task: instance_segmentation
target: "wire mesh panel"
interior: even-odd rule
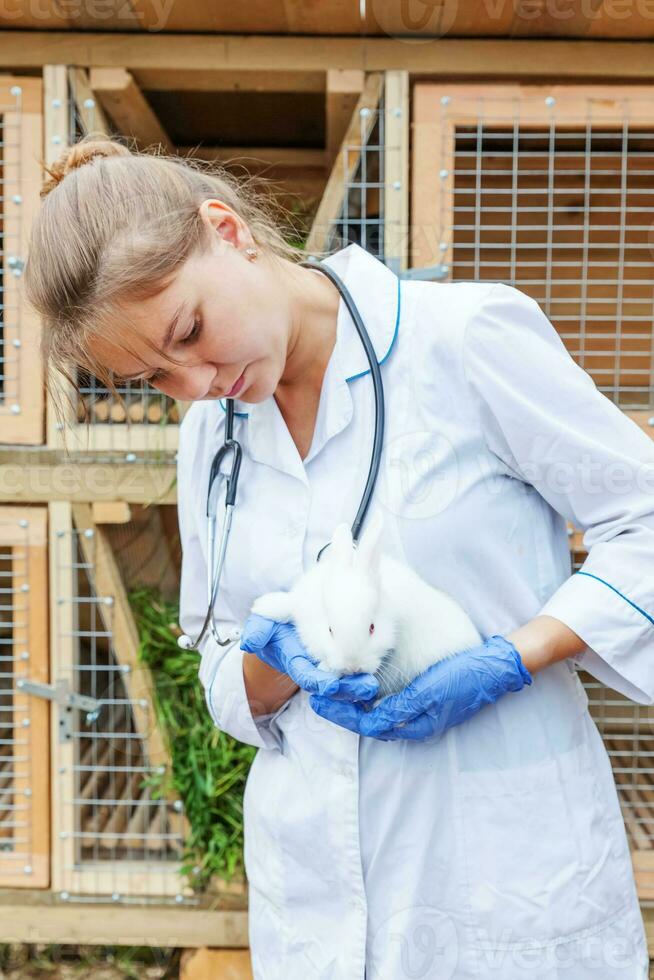
[[[654,309],[654,267],[652,263],[652,217],[654,213],[654,113],[651,88],[561,86],[550,89],[534,86],[455,86],[417,85],[415,91],[412,240],[415,266],[434,266],[434,279],[502,281],[515,286],[534,298],[550,318],[573,357],[593,377],[599,389],[624,409],[648,414],[653,406],[652,367],[654,363],[652,320]]]
[[[168,765],[166,748],[155,721],[149,694],[149,673],[136,662],[136,635],[129,635],[130,623],[123,598],[118,589],[102,589],[116,572],[106,568],[108,559],[98,529],[72,523],[70,504],[51,504],[52,677],[82,701],[75,706],[59,707],[54,756],[53,828],[55,840],[53,859],[53,886],[66,898],[123,901],[148,897],[184,902],[191,893],[180,874],[185,831],[182,803],[157,792],[156,784]]]
[[[39,79],[0,76],[0,401],[0,442],[19,444],[41,444],[44,440],[44,398],[42,374],[38,357],[39,329],[38,319],[27,305],[20,289],[22,272],[26,261],[29,230],[32,216],[37,205],[41,176],[39,163],[42,135],[41,83]]]
[[[47,516],[45,508],[2,507],[0,511],[0,885],[15,887],[46,887],[49,882],[49,726],[47,702],[32,698],[21,689],[27,678],[43,684],[48,678],[47,608]]]
[[[57,381],[60,389],[59,412],[53,403],[49,407],[48,442],[56,448],[66,447],[95,461],[125,457],[134,462],[151,460],[153,456],[171,459],[177,447],[181,405],[144,382],[117,383],[117,396],[95,377],[79,369],[76,373],[76,385],[73,389],[62,377]],[[46,112],[47,150],[51,160],[87,134],[121,136],[109,122],[91,91],[85,69],[49,65],[46,75]]]
[[[588,707],[602,737],[610,759],[631,851],[638,891],[642,904],[654,903],[654,707],[635,703],[620,693],[604,685],[585,671],[578,670],[588,698]],[[582,533],[570,528],[572,571],[578,571],[588,555],[583,546]]]

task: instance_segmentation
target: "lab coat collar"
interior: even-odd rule
[[[308,483],[305,467],[327,442],[346,427],[352,419],[353,405],[349,385],[370,372],[368,360],[354,323],[341,296],[337,317],[336,341],[325,373],[312,445],[306,458],[302,460],[274,397],[255,404],[235,400],[236,415],[248,419],[241,433],[246,434],[247,452],[252,459],[296,477],[304,483]],[[353,243],[324,260],[342,279],[358,308],[380,365],[390,353],[398,333],[400,317],[400,280],[385,265],[357,244]],[[221,399],[221,407],[226,410],[225,401]]]

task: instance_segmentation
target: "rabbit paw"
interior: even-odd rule
[[[251,610],[254,613],[278,622],[292,622],[290,595],[288,592],[279,591],[265,594],[256,599],[252,605]]]

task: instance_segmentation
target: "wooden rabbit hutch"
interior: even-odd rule
[[[64,18],[58,5],[38,20],[19,12],[0,35],[0,138],[2,311],[0,326],[0,564],[3,600],[0,621],[0,904],[11,909],[11,939],[35,941],[247,947],[247,888],[240,882],[211,895],[199,894],[180,869],[188,821],[182,799],[151,794],[146,779],[171,765],[169,747],[153,710],[152,677],[137,660],[138,637],[126,590],[139,576],[129,542],[139,521],[147,525],[154,566],[171,569],[165,587],[174,592],[175,452],[184,406],[145,386],[125,386],[117,402],[93,377],[78,377],[78,392],[62,390],[66,433],[46,393],[37,351],[41,327],[24,303],[20,285],[31,217],[39,206],[40,166],[87,132],[100,131],[183,155],[215,160],[274,181],[273,194],[305,229],[307,252],[356,241],[405,276],[437,280],[488,279],[513,284],[538,299],[572,354],[608,396],[649,434],[654,433],[651,220],[654,204],[653,70],[644,51],[647,21],[610,19],[601,3],[587,23],[519,18],[510,4],[493,19],[478,5],[437,4],[439,22],[403,24],[398,5],[368,3],[322,8],[302,0],[284,9],[257,2],[245,9],[175,3],[162,26],[144,4],[118,5],[101,23],[88,16]],[[582,673],[590,707],[612,758],[646,920],[654,948],[654,743],[650,706],[637,705]],[[570,527],[571,569],[584,561],[581,533]]]

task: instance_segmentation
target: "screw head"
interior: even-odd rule
[[[363,107],[360,111],[360,116],[363,118],[368,118],[371,114],[371,110],[367,107]]]
[[[95,107],[95,100],[92,98],[88,98],[84,100],[83,104],[84,108],[91,109]]]
[[[650,417],[649,419],[648,417],[648,426],[654,426],[654,417]]]
[[[21,204],[22,202],[22,196],[19,194],[16,194],[12,195],[12,202],[16,204]]]
[[[111,897],[112,901],[116,902],[120,901],[121,897],[121,896],[118,892],[114,892]]]
[[[15,415],[17,415],[21,413],[20,405],[14,403],[14,404],[11,405],[11,413]]]
[[[183,810],[183,804],[181,800],[176,800],[173,804],[173,808],[177,813],[181,813]]]
[[[25,718],[22,722],[22,727],[26,728],[30,727],[30,720],[29,718]]]
[[[552,96],[549,96],[545,98],[545,105],[549,108],[553,107],[556,103],[556,99]]]
[[[439,175],[440,178],[443,179],[447,178],[449,174],[448,170],[444,168],[440,170]]]
[[[183,902],[183,897],[181,894],[177,894],[175,897],[175,902],[179,904]]]
[[[22,92],[22,87],[17,85],[13,85],[10,90],[10,94],[15,97],[21,96]]]
[[[60,899],[63,901],[68,901],[69,897],[70,897],[68,892],[63,890],[60,894]]]
[[[53,108],[60,108],[62,104],[62,103],[61,99],[57,98],[53,98],[51,104]]]
[[[402,108],[400,107],[394,107],[392,115],[396,118],[401,118],[402,116]]]
[[[28,798],[32,796],[32,789],[30,788],[26,788],[24,791],[24,795],[27,799]]]
[[[398,190],[402,188],[402,182],[398,180],[399,181],[394,181],[393,185],[393,189]]]
[[[114,598],[112,596],[108,596],[104,598],[104,604],[109,607],[113,606],[114,602]]]
[[[137,458],[135,453],[131,452],[127,453],[125,458],[127,463],[131,463],[135,462]]]
[[[55,134],[54,136],[53,134],[51,141],[53,145],[60,145],[62,141],[61,136],[57,134]]]
[[[94,530],[90,528],[86,529],[83,533],[85,538],[89,539],[93,538],[94,534]]]
[[[21,519],[18,523],[19,527],[23,528],[27,528],[29,526],[29,522],[25,519]]]
[[[451,101],[450,96],[446,95],[443,95],[440,100],[440,104],[444,106],[447,106],[450,102]]]
[[[15,338],[12,342],[14,348],[19,348],[23,345],[22,344],[21,340],[19,338]]]
[[[23,869],[24,874],[27,875],[31,875],[32,873],[32,866],[28,865],[25,865]]]
[[[20,656],[21,661],[27,661],[29,658],[29,652],[27,651],[23,651]]]

